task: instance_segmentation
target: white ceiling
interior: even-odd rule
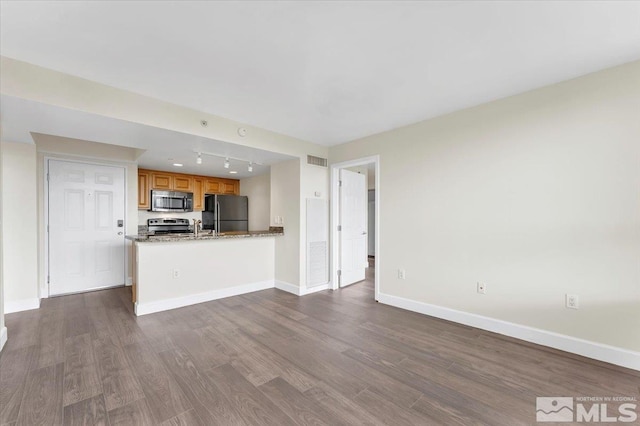
[[[1,54],[6,56],[322,144],[336,144],[553,83],[640,58],[640,2],[484,2],[480,1],[436,2],[311,1],[305,2],[194,2],[160,1],[119,2],[1,1]]]
[[[44,104],[3,95],[0,98],[0,124],[4,141],[28,143],[34,143],[32,133],[42,134],[141,149],[142,153],[137,160],[138,165],[142,168],[211,176],[216,176],[240,179],[267,173],[270,165],[293,158],[286,155],[173,131]],[[229,169],[224,168],[224,158],[204,155],[200,165],[196,164],[197,151],[219,154],[262,164],[253,166],[253,172],[248,172],[248,162],[231,160]],[[173,163],[183,164],[183,167],[174,167]],[[229,173],[237,170],[236,174]]]

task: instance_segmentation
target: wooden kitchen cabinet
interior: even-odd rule
[[[159,190],[168,190],[190,192],[194,193],[194,203],[193,207],[195,211],[205,210],[204,199],[205,194],[212,194],[239,195],[240,191],[240,185],[239,180],[235,179],[190,175],[167,172],[139,169],[138,172],[138,209],[150,209],[150,191],[154,189]]]
[[[222,194],[237,195],[239,194],[239,181],[237,180],[225,179],[224,180],[221,184],[221,191],[220,191]]]
[[[218,178],[206,178],[205,182],[204,183],[204,190],[205,194],[218,194],[222,192],[221,189],[221,180]]]
[[[204,178],[196,176],[193,180],[193,191],[194,195],[193,204],[193,209],[197,211],[204,210],[204,193],[205,195],[204,186]]]
[[[174,175],[173,179],[173,189],[177,191],[190,192],[194,192],[194,177],[187,175]]]
[[[150,209],[150,192],[149,181],[150,175],[148,171],[142,170],[138,170],[138,209]]]
[[[174,175],[170,173],[160,172],[151,172],[151,189],[155,189],[172,190],[174,189]]]
[[[235,195],[239,195],[239,180],[230,179],[222,178],[205,178],[205,186],[204,190],[205,194],[218,194]]]

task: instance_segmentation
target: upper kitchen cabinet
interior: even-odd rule
[[[138,209],[150,209],[150,185],[149,187],[150,173],[145,170],[138,170]]]
[[[204,184],[204,194],[218,194],[239,195],[239,180],[230,179],[222,178],[206,178]]]
[[[166,172],[157,172],[153,171],[150,173],[151,179],[151,189],[173,190],[174,182],[174,174]]]
[[[216,178],[206,178],[204,182],[204,193],[207,194],[217,194],[222,193],[222,189],[221,184],[222,179]]]
[[[199,211],[204,210],[204,194],[220,194],[239,195],[240,189],[239,180],[233,179],[190,175],[159,171],[140,169],[138,171],[138,209],[150,209],[150,190],[167,190],[187,192],[192,192],[194,195],[194,210]]]
[[[221,183],[221,189],[220,193],[225,194],[235,195],[239,195],[239,182],[238,180],[228,179],[223,179]]]
[[[194,177],[187,175],[174,175],[173,189],[177,191],[190,192],[194,192]]]
[[[197,211],[204,210],[204,193],[205,195],[204,186],[204,178],[197,176],[193,178],[194,188],[193,208]]]

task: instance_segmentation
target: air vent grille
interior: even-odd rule
[[[328,159],[315,156],[309,155],[307,157],[307,163],[311,165],[314,165],[323,167],[327,167],[328,163]]]

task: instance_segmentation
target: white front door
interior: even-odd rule
[[[340,275],[339,280],[340,288],[365,279],[365,269],[367,265],[367,192],[365,175],[347,170],[340,169],[340,210],[339,214],[341,227],[340,236]]]
[[[49,295],[56,295],[116,286],[125,284],[125,271],[124,267],[125,255],[124,233],[125,203],[125,175],[124,168],[55,160],[48,160],[48,190],[49,260]]]

